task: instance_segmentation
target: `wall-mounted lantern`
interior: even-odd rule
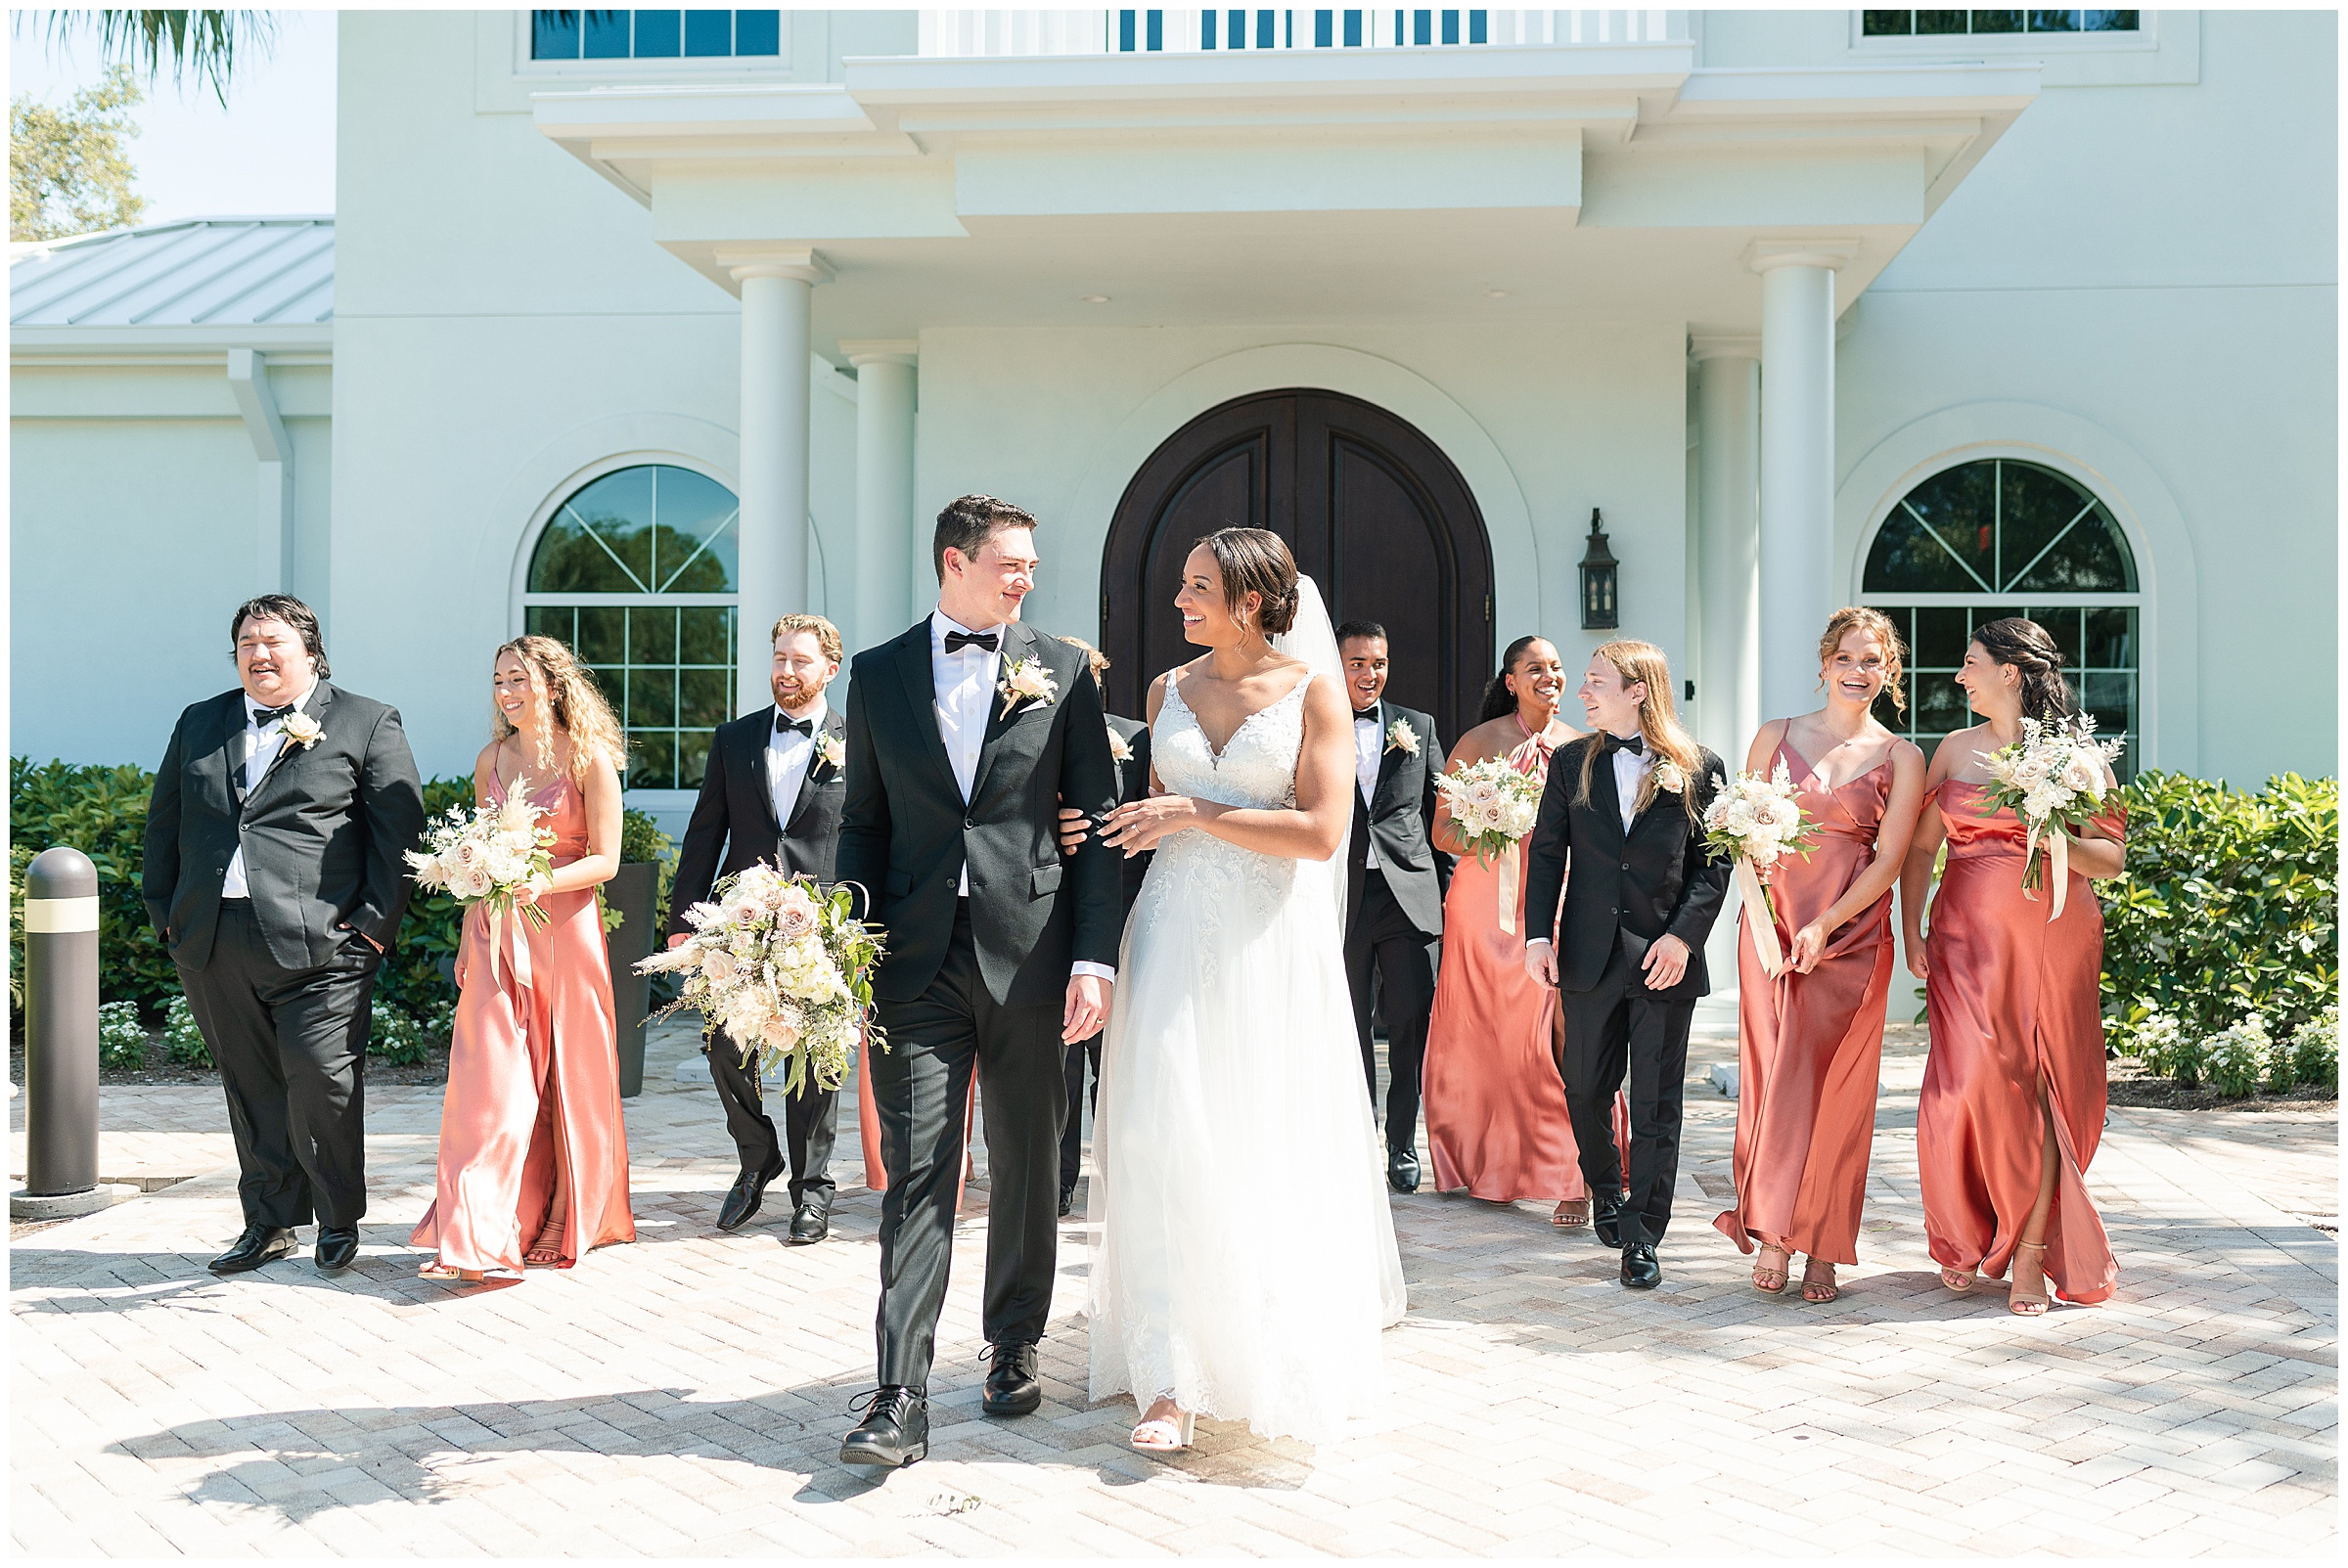
[[[1618,596],[1618,563],[1608,548],[1607,537],[1601,527],[1601,510],[1594,507],[1586,552],[1579,565],[1583,629],[1616,629],[1619,624]]]

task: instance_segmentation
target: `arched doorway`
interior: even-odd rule
[[[1491,553],[1480,514],[1465,481],[1445,455],[1416,427],[1370,403],[1327,390],[1293,388],[1249,395],[1209,410],[1168,438],[1139,470],[1116,507],[1104,554],[1102,622],[1114,711],[1140,716],[1149,681],[1198,651],[1183,641],[1173,603],[1183,560],[1197,537],[1227,525],[1262,526],[1287,539],[1302,568],[1322,586],[1336,620],[1372,619],[1388,627],[1394,659],[1388,698],[1432,713],[1447,744],[1471,721],[1493,659]]]

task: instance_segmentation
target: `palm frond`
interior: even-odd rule
[[[55,10],[45,13],[46,31],[53,42],[65,43],[95,34],[103,65],[127,64],[143,71],[151,82],[160,75],[167,62],[174,77],[183,83],[191,79],[208,86],[225,108],[229,83],[240,52],[266,56],[275,41],[277,23],[274,12],[242,9],[198,11],[131,10]]]

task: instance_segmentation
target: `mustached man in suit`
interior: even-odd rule
[[[1445,749],[1430,716],[1384,700],[1389,646],[1383,626],[1357,619],[1336,628],[1356,739],[1357,783],[1350,838],[1345,962],[1374,1113],[1377,1099],[1377,1066],[1372,1025],[1374,1009],[1386,1025],[1389,1083],[1385,1110],[1389,1185],[1398,1192],[1416,1191],[1422,1177],[1416,1151],[1424,1045],[1431,1010],[1449,858],[1434,849],[1428,832],[1437,798],[1434,784]]]
[[[1560,987],[1564,1042],[1561,1070],[1584,1177],[1594,1198],[1593,1227],[1602,1243],[1621,1248],[1621,1282],[1632,1289],[1653,1288],[1662,1278],[1655,1252],[1669,1222],[1676,1179],[1688,1044],[1695,1003],[1709,991],[1703,947],[1725,897],[1731,868],[1708,857],[1701,815],[1726,781],[1721,759],[1693,740],[1675,718],[1670,672],[1662,650],[1648,643],[1618,640],[1595,650],[1579,692],[1593,730],[1555,751],[1528,852],[1526,931],[1549,932],[1564,898],[1559,942],[1528,937],[1524,964],[1533,978]],[[1631,1140],[1627,1174],[1619,1166],[1610,1125],[1612,1103],[1627,1075]]]
[[[672,892],[668,946],[678,947],[691,932],[685,911],[708,898],[714,882],[763,862],[789,874],[811,876],[828,889],[833,880],[844,790],[845,718],[827,703],[826,689],[840,670],[844,650],[837,630],[822,616],[792,613],[778,620],[772,632],[772,703],[715,730],[700,789],[682,846]],[[740,1158],[740,1173],[719,1209],[718,1230],[735,1232],[760,1212],[766,1187],[786,1170],[785,1150],[763,1099],[756,1058],[721,1031],[704,1050]],[[837,1091],[821,1089],[810,1075],[784,1102],[791,1201],[790,1240],[803,1245],[825,1240],[835,1187],[828,1169],[836,1133]]]
[[[365,1210],[363,1062],[378,969],[395,935],[412,888],[402,854],[419,843],[425,818],[419,776],[395,709],[332,685],[317,616],[292,596],[268,595],[245,603],[231,618],[239,689],[192,705],[179,717],[154,786],[146,831],[143,893],[222,1079],[240,1169],[244,1233],[210,1268],[223,1275],[252,1271],[294,1250],[294,1228],[317,1220],[316,1267],[332,1274],[354,1263]]]

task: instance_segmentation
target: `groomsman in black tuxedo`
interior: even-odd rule
[[[1089,1040],[1068,1046],[1066,1061],[1068,1111],[1061,1146],[1058,1215],[1065,1219],[1071,1212],[1081,1166],[1086,1065],[1091,1064],[1092,1101],[1097,1104],[1103,1035],[1097,1031]],[[1145,722],[1106,713],[1112,758],[1117,769],[1119,805],[1148,797],[1151,770],[1149,726]],[[1153,851],[1123,859],[1122,901],[1124,916],[1129,916]],[[1082,639],[1062,634],[1061,640],[1084,651],[1106,703],[1106,673],[1111,664],[1106,656]],[[1082,813],[1062,808],[1062,851],[1073,854],[1088,828]]]
[[[1653,1288],[1662,1277],[1655,1252],[1670,1220],[1676,1178],[1688,1043],[1695,1002],[1709,992],[1703,947],[1725,897],[1730,868],[1706,855],[1701,814],[1726,781],[1721,760],[1688,737],[1674,714],[1671,675],[1659,648],[1626,640],[1597,650],[1579,692],[1593,732],[1557,748],[1530,844],[1525,930],[1551,931],[1562,894],[1561,952],[1546,938],[1527,939],[1525,964],[1533,978],[1560,987],[1564,1041],[1561,1070],[1584,1177],[1594,1196],[1594,1231],[1603,1244],[1621,1248],[1621,1282],[1634,1290]],[[1627,1076],[1631,1139],[1626,1187],[1610,1126],[1612,1104]]]
[[[1349,867],[1345,957],[1355,1017],[1374,1112],[1377,1098],[1377,1066],[1372,1025],[1374,1008],[1385,1024],[1389,1079],[1385,1110],[1389,1184],[1398,1192],[1416,1191],[1422,1177],[1416,1151],[1423,1053],[1432,1001],[1449,858],[1433,848],[1428,832],[1437,799],[1434,784],[1445,751],[1429,715],[1382,700],[1388,673],[1388,639],[1381,624],[1356,619],[1336,628],[1354,716],[1357,773]]]
[[[153,923],[167,945],[203,1039],[220,1069],[239,1161],[244,1232],[209,1268],[222,1275],[251,1271],[294,1251],[295,1227],[318,1220],[315,1266],[332,1274],[355,1262],[365,1208],[363,1089],[372,994],[383,956],[393,941],[412,887],[402,854],[417,845],[425,821],[420,780],[395,709],[332,685],[317,617],[298,599],[269,594],[243,604],[232,617],[232,643],[241,688],[187,707],[176,724],[153,789],[146,833],[142,890]]]
[[[1098,818],[1114,807],[1118,787],[1101,700],[1083,652],[1017,620],[1037,568],[1032,515],[993,497],[964,496],[940,512],[932,546],[940,587],[938,609],[903,634],[855,657],[849,694],[847,778],[836,874],[870,891],[867,916],[882,927],[887,948],[875,975],[876,1010],[887,1044],[868,1058],[887,1183],[880,1229],[881,1289],[877,1327],[880,1386],[840,1454],[844,1464],[895,1467],[927,1454],[927,1381],[947,1280],[966,1129],[963,1111],[973,1073],[981,1085],[991,1178],[981,1322],[991,1361],[979,1408],[989,1415],[1025,1415],[1042,1404],[1037,1357],[1056,1279],[1058,1151],[1066,1111],[1064,1047],[1095,1035],[1107,1015],[1122,927],[1118,855],[1094,837],[1063,861],[1056,831],[1061,806]]]
[[[763,862],[789,874],[814,877],[827,888],[833,881],[844,789],[846,721],[826,699],[826,689],[839,671],[844,650],[837,630],[822,616],[792,613],[778,620],[772,632],[772,703],[715,730],[700,789],[684,840],[672,888],[668,945],[674,949],[691,933],[684,912],[708,898],[714,881]],[[785,1152],[763,1101],[757,1061],[721,1030],[704,1050],[741,1161],[740,1173],[719,1209],[718,1230],[735,1232],[760,1212],[766,1187],[785,1170]],[[828,1167],[835,1141],[837,1091],[820,1089],[810,1077],[783,1101],[789,1153],[791,1242],[808,1245],[825,1239],[835,1187]]]

